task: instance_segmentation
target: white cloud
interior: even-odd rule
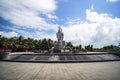
[[[106,45],[110,45],[112,44],[117,45],[120,40],[120,18],[112,18],[109,14],[105,13],[102,13],[100,14],[94,11],[92,11],[89,9],[87,9],[86,12],[86,21],[82,23],[77,24],[75,23],[74,25],[74,21],[72,24],[72,19],[70,24],[71,25],[69,25],[65,27],[63,27],[63,30],[65,35],[65,39],[66,41],[70,41],[74,43],[76,45],[82,44],[83,45],[93,44],[96,47],[101,47]]]
[[[56,39],[55,34],[49,34],[49,33],[47,33],[45,30],[39,30],[39,29],[30,29],[30,28],[24,28],[24,27],[22,27],[21,28],[17,26],[13,26],[11,27],[11,26],[4,26],[4,25],[0,24],[0,26],[1,28],[7,29],[13,32],[3,32],[3,31],[0,31],[0,35],[10,38],[9,37],[20,36],[20,35],[23,36],[24,38],[28,38],[29,37],[34,39],[43,39],[43,38],[50,38],[54,40]],[[32,32],[28,30],[32,30]],[[9,36],[8,34],[10,34]],[[57,29],[56,29],[57,32]],[[14,33],[14,34],[13,33]],[[13,35],[12,35],[13,34]]]
[[[55,18],[53,19],[57,18],[56,16],[52,14],[56,9],[58,7],[56,6],[57,2],[56,0],[1,0],[0,3],[0,17],[2,17],[4,19],[9,21],[13,24],[18,26],[22,26],[30,28],[36,28],[46,30],[51,29],[55,29],[56,24],[55,26],[55,24],[51,24],[46,21],[46,18],[45,18],[40,15],[48,16],[47,17],[52,19]],[[49,27],[50,26],[52,27]]]
[[[110,14],[105,13],[101,14],[99,14],[96,12],[92,12],[91,10],[87,9],[86,12],[86,20],[90,21],[91,22],[101,23],[105,22],[103,23],[108,23],[112,21],[112,18],[108,15]]]
[[[0,31],[0,35],[10,38],[11,37],[19,36],[18,35],[16,32],[6,32]]]
[[[51,12],[55,10],[56,8],[56,1],[54,0],[22,0],[24,1],[20,0],[19,1],[22,5],[34,10],[38,11],[47,12]]]
[[[57,19],[57,16],[51,15],[52,14],[47,14],[47,17],[51,19]]]
[[[80,45],[78,44],[86,45],[92,43],[92,38],[94,38],[94,36],[95,36],[97,32],[96,31],[96,26],[98,26],[98,24],[92,23],[91,24],[86,22],[83,23],[70,25],[66,26],[68,27],[63,28],[64,33],[65,37],[66,42],[67,41],[71,41],[71,42],[75,44],[73,45]]]
[[[107,0],[107,2],[116,2],[120,1],[120,0]]]

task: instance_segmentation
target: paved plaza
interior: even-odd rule
[[[83,63],[27,63],[11,62],[6,62],[0,61],[0,80],[120,80],[120,61],[106,62],[99,62]]]

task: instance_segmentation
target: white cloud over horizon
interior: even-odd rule
[[[74,21],[72,25],[72,20],[70,24],[71,25],[66,26],[68,27],[63,27],[64,30],[63,30],[65,34],[65,40],[70,41],[76,45],[77,45],[81,44],[85,46],[85,45],[92,44],[95,46],[93,47],[102,47],[106,45],[117,45],[120,41],[120,18],[112,18],[109,14],[105,13],[100,13],[100,14],[96,12],[89,9],[86,9],[86,21],[82,23],[74,24]]]
[[[13,32],[6,32],[0,31],[0,35],[4,36],[5,37],[9,38],[14,37],[19,35],[17,33],[12,31]]]

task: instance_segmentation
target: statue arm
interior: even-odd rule
[[[62,35],[62,41],[64,37],[64,36],[63,32]]]

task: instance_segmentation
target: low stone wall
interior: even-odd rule
[[[99,53],[95,54],[96,53],[92,54],[91,53],[89,54],[90,53],[84,54],[77,54],[79,53],[74,54],[70,53],[72,54],[64,54],[66,53],[62,54],[61,53],[49,54],[43,54],[45,53],[41,54],[33,53],[27,54],[23,53],[25,54],[13,54],[9,55],[9,58],[1,59],[4,61],[8,61],[23,62],[96,62],[111,61],[120,61],[120,53],[105,53],[97,54]]]

